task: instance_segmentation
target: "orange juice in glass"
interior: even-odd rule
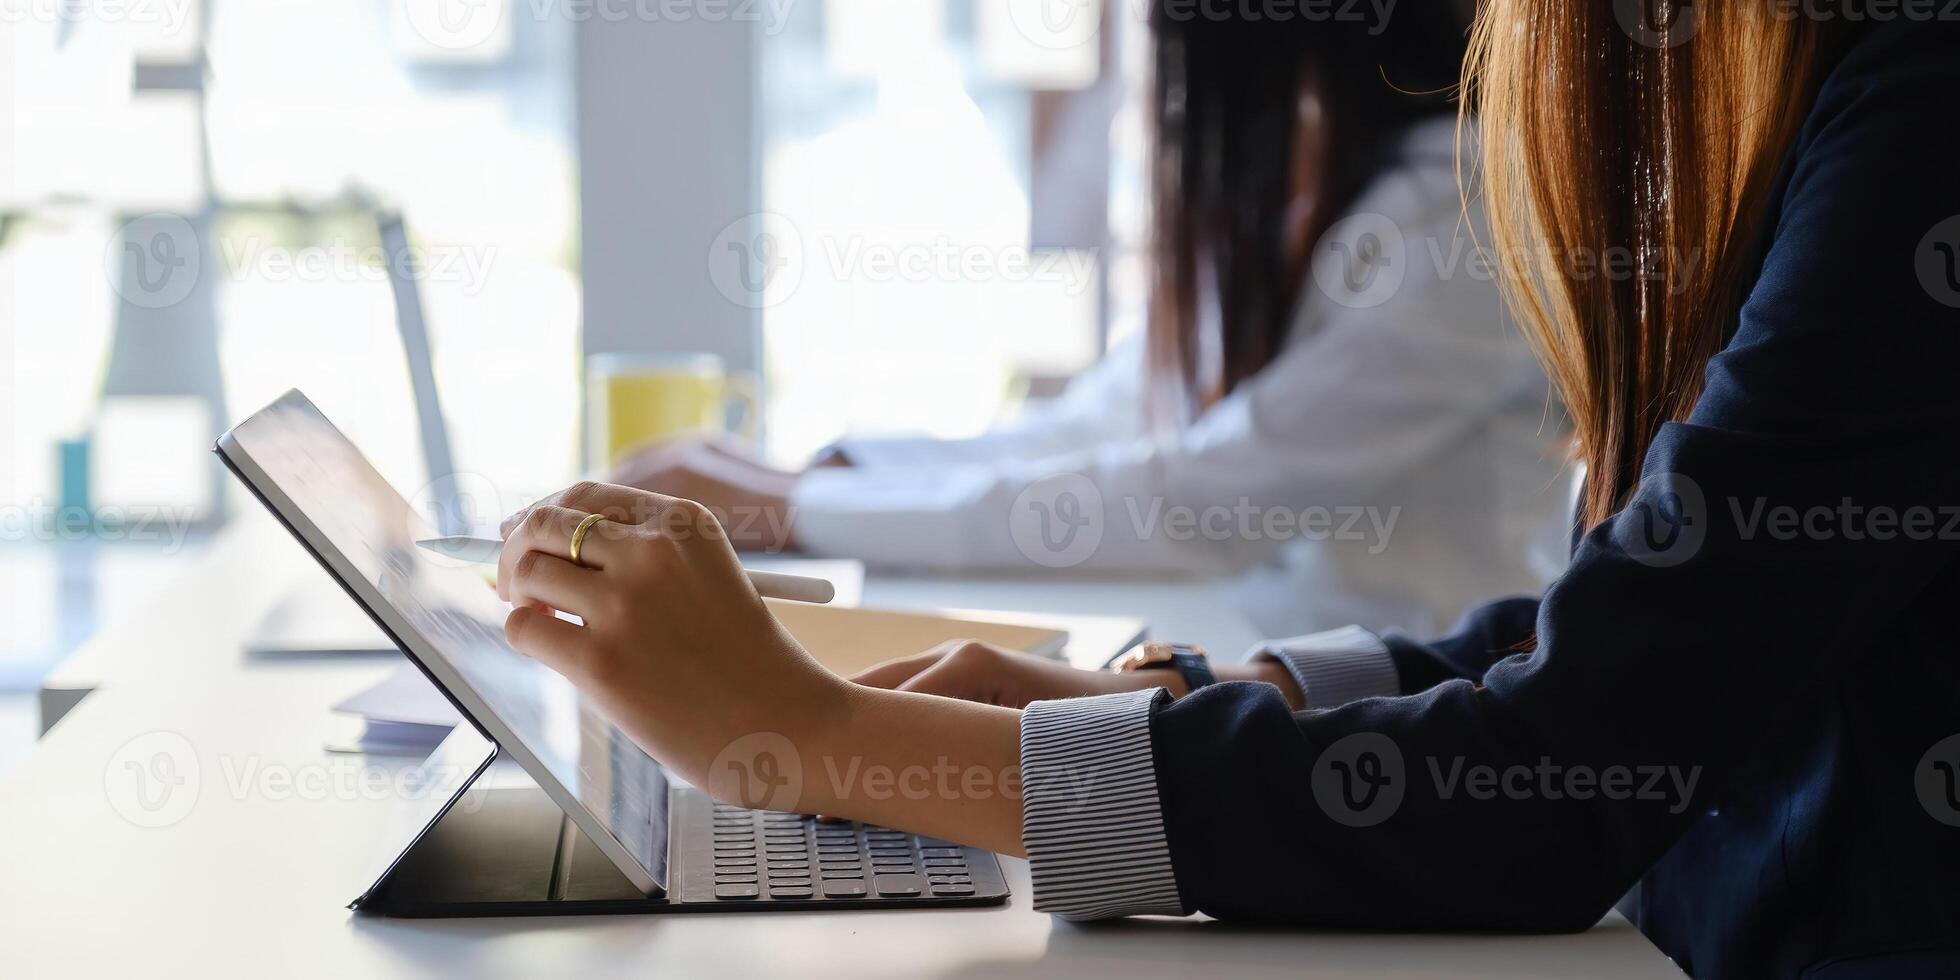
[[[747,373],[729,373],[719,357],[706,353],[605,353],[588,356],[586,382],[588,413],[587,461],[592,466],[604,472],[641,448],[682,436],[736,432],[753,439],[759,416],[754,380]]]

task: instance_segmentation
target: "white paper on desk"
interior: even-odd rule
[[[335,704],[331,710],[377,721],[452,728],[462,721],[454,706],[410,663],[399,667],[384,680]]]

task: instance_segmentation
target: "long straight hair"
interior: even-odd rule
[[[1147,326],[1153,410],[1178,416],[1209,406],[1272,362],[1285,344],[1304,267],[1288,254],[1289,237],[1311,247],[1385,163],[1389,141],[1417,119],[1448,112],[1468,41],[1451,3],[1413,0],[1380,24],[1337,17],[1243,20],[1161,2],[1152,6],[1153,67],[1149,97],[1152,273]]]
[[[1704,367],[1731,335],[1777,169],[1811,103],[1827,40],[1815,18],[1775,16],[1769,4],[1745,0],[1488,0],[1474,25],[1463,82],[1481,118],[1481,170],[1502,286],[1517,318],[1537,349],[1567,408],[1587,475],[1580,519],[1587,529],[1616,513],[1636,483],[1642,460],[1663,423],[1685,419],[1702,391]],[[1622,20],[1637,5],[1642,20]]]

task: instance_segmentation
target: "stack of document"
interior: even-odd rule
[[[332,709],[357,721],[350,730],[327,745],[330,751],[378,755],[426,756],[462,720],[455,709],[413,664],[403,664],[384,680],[335,704]]]

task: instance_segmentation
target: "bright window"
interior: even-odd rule
[[[831,0],[802,6],[763,40],[763,203],[800,261],[796,286],[766,309],[764,323],[772,456],[793,463],[841,433],[922,432],[950,437],[976,433],[1013,408],[1029,379],[1072,375],[1099,356],[1103,333],[1103,241],[1039,242],[1032,233],[1038,89],[1075,90],[1097,82],[1099,53],[1094,32],[1062,38],[1020,31],[1011,10],[930,0]],[[1096,172],[1089,184],[1105,194],[1107,173]],[[1101,6],[1089,2],[1081,15],[1092,25]]]

